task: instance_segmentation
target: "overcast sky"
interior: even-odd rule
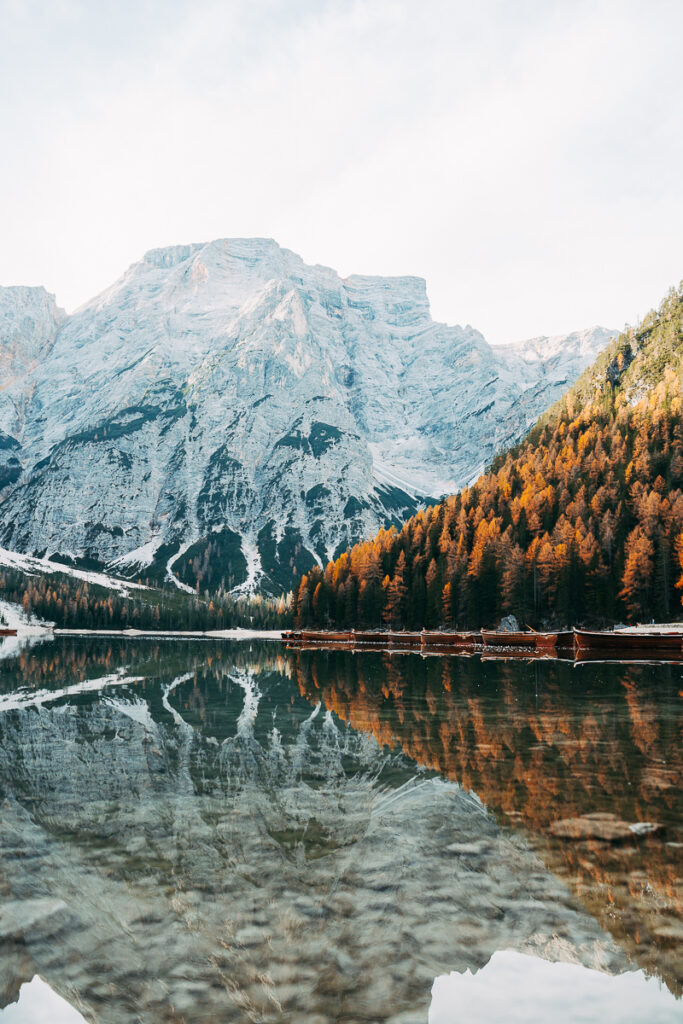
[[[426,278],[434,318],[478,327],[494,343],[599,324],[619,328],[643,314],[683,277],[683,1],[573,0],[329,0],[0,0],[0,284],[44,284],[69,311],[111,283],[150,247],[222,237],[264,236],[342,273],[415,274]]]

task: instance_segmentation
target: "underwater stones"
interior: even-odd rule
[[[67,922],[70,915],[66,903],[59,899],[40,898],[38,899],[9,901],[0,905],[0,939],[5,940],[26,941],[36,938],[43,939],[52,934],[60,931]]]
[[[595,840],[614,843],[622,842],[642,836],[656,834],[662,830],[662,826],[658,823],[646,822],[629,823],[619,819],[616,815],[606,812],[599,812],[578,817],[560,820],[551,824],[550,829],[551,834],[558,838],[577,841],[588,840]]]

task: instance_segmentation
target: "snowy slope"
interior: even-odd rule
[[[510,351],[491,348],[477,330],[436,324],[431,318],[424,280],[416,278],[340,277],[330,268],[310,266],[269,239],[227,240],[151,251],[108,290],[67,319],[41,289],[24,289],[25,316],[19,294],[2,300],[12,289],[0,290],[0,366],[12,365],[12,386],[0,389],[0,446],[14,461],[0,489],[0,542],[18,551],[87,559],[90,566],[137,574],[142,566],[195,587],[198,567],[210,571],[212,584],[287,589],[302,571],[386,522],[407,518],[424,499],[457,489],[502,447],[518,439],[528,424],[589,364],[610,335],[599,328],[563,339],[539,339]]]
[[[29,576],[51,575],[58,574],[65,575],[83,582],[103,587],[119,593],[123,596],[129,596],[131,591],[144,591],[149,589],[140,584],[134,583],[129,580],[93,571],[80,569],[74,566],[0,548],[0,568],[4,567],[16,569]]]

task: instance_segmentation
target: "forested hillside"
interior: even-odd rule
[[[529,625],[679,618],[683,511],[683,284],[638,326],[620,335],[560,402],[549,410],[520,445],[499,457],[475,485],[409,519],[400,531],[389,529],[302,578],[296,597],[299,623],[361,625],[478,627],[493,624],[508,611]]]
[[[286,628],[290,623],[291,616],[285,598],[237,597],[227,594],[218,594],[211,598],[208,593],[194,595],[179,591],[174,587],[159,588],[143,587],[121,591],[54,572],[41,574],[29,573],[12,567],[0,566],[0,600],[21,606],[26,615],[62,628],[106,630],[137,629],[148,631],[163,630],[197,631],[220,630],[235,628],[268,629]]]

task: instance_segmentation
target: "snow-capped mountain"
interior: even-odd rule
[[[16,550],[64,557],[137,575],[172,573],[187,585],[205,582],[287,589],[305,569],[388,522],[407,518],[426,498],[457,490],[499,450],[520,438],[528,426],[589,364],[611,335],[604,328],[494,350],[473,327],[451,327],[432,321],[424,281],[418,278],[340,277],[330,268],[309,265],[269,239],[229,240],[152,250],[109,289],[67,318],[42,288],[0,288],[0,542]]]

